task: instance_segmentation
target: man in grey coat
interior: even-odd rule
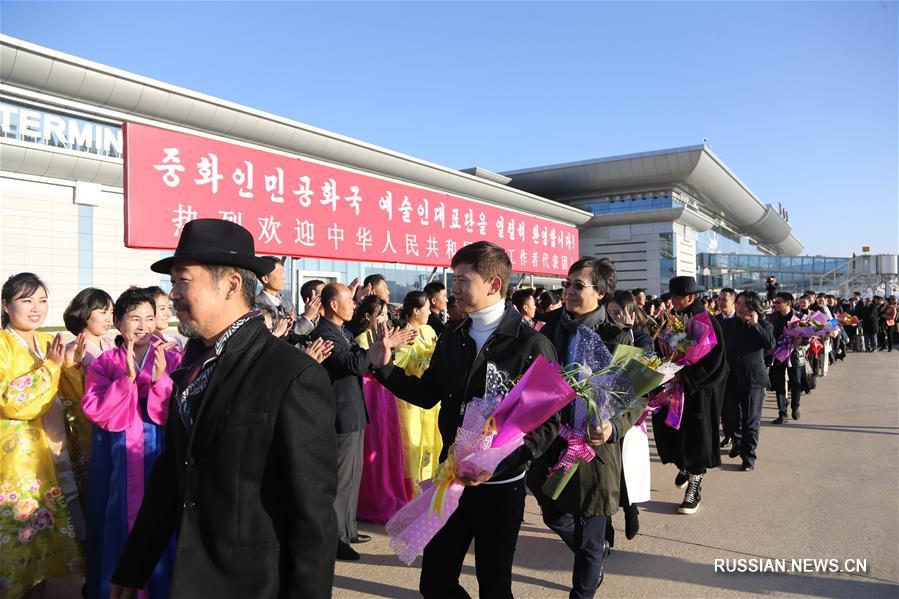
[[[286,277],[282,260],[273,256],[266,256],[262,258],[274,262],[274,268],[269,274],[257,277],[263,288],[256,296],[255,301],[256,305],[268,307],[276,313],[279,319],[289,319],[291,323],[288,331],[291,337],[308,335],[313,329],[317,321],[320,304],[316,294],[310,302],[306,302],[303,316],[298,318],[293,304],[288,296],[281,293],[285,287]]]

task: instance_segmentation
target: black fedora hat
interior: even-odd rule
[[[684,296],[691,294],[697,294],[705,291],[705,288],[698,286],[694,277],[690,276],[680,276],[669,279],[669,292],[671,295]]]
[[[205,264],[232,266],[247,269],[259,276],[267,275],[275,268],[275,261],[255,256],[254,239],[250,232],[236,223],[219,219],[197,219],[186,224],[182,230],[177,247],[173,256],[155,262],[150,267],[153,272],[168,274],[175,259],[186,259]]]

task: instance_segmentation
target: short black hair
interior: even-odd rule
[[[794,297],[791,293],[784,291],[776,293],[774,297],[785,301],[791,304],[795,301]]]
[[[313,279],[306,282],[301,286],[300,291],[300,296],[304,303],[306,303],[312,298],[315,288],[320,285],[325,285],[324,281],[316,279]]]
[[[583,257],[570,266],[568,273],[569,276],[576,271],[584,269],[590,269],[592,274],[592,282],[596,291],[605,298],[613,294],[617,286],[617,272],[612,262],[607,258]]]
[[[108,293],[98,288],[89,287],[80,291],[71,301],[63,313],[64,325],[69,332],[77,336],[83,332],[91,315],[94,310],[101,310],[115,303]],[[150,297],[156,297],[147,293]]]
[[[438,295],[442,291],[446,289],[445,285],[439,281],[431,281],[424,287],[423,292],[427,295],[428,299],[432,299]]]
[[[725,287],[720,290],[719,294],[721,293],[725,293],[735,298],[737,297],[737,293],[736,292],[733,288]]]
[[[462,247],[454,255],[451,261],[451,268],[455,268],[461,264],[467,264],[482,278],[486,281],[494,277],[499,277],[501,281],[500,295],[505,298],[512,270],[510,258],[505,249],[495,243],[487,241],[478,241]]]
[[[511,297],[511,301],[518,311],[521,312],[522,308],[529,298],[535,298],[534,290],[529,288],[523,288],[515,291]]]
[[[545,312],[553,305],[561,301],[561,295],[557,292],[553,290],[547,290],[541,293],[537,301],[538,305],[541,311]]]
[[[369,285],[373,288],[380,284],[383,281],[387,282],[385,278],[382,274],[374,273],[365,277],[363,282],[363,286],[369,286]]]
[[[641,293],[646,294],[646,293],[645,289],[641,288],[634,288],[636,289],[632,289],[630,293],[634,296],[636,297],[637,295]]]

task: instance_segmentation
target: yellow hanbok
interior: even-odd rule
[[[9,330],[1,330],[0,335],[0,597],[17,597],[49,577],[61,577],[83,572],[83,562],[75,538],[77,534],[68,514],[65,494],[57,478],[56,464],[45,421],[49,417],[59,418],[59,423],[51,425],[52,429],[63,430],[61,406],[56,400],[61,371],[60,366],[36,353],[20,336]],[[47,333],[34,332],[38,348],[46,348],[53,338]]]
[[[439,404],[433,408],[426,410],[401,400],[397,400],[397,407],[401,430],[403,445],[405,476],[411,483],[415,496],[421,494],[420,483],[434,476],[442,446],[442,441],[438,426]],[[394,365],[404,369],[406,374],[420,378],[428,367],[437,342],[437,334],[429,325],[422,325],[419,330],[419,335],[412,345],[402,347],[397,350],[394,360]]]

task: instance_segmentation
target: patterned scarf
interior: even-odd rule
[[[191,432],[194,421],[194,416],[198,411],[200,402],[217,365],[218,359],[224,349],[227,342],[240,327],[252,320],[261,317],[261,312],[257,310],[252,310],[233,323],[222,333],[213,345],[208,348],[188,365],[172,373],[172,377],[179,389],[177,396],[179,414],[187,432]]]

